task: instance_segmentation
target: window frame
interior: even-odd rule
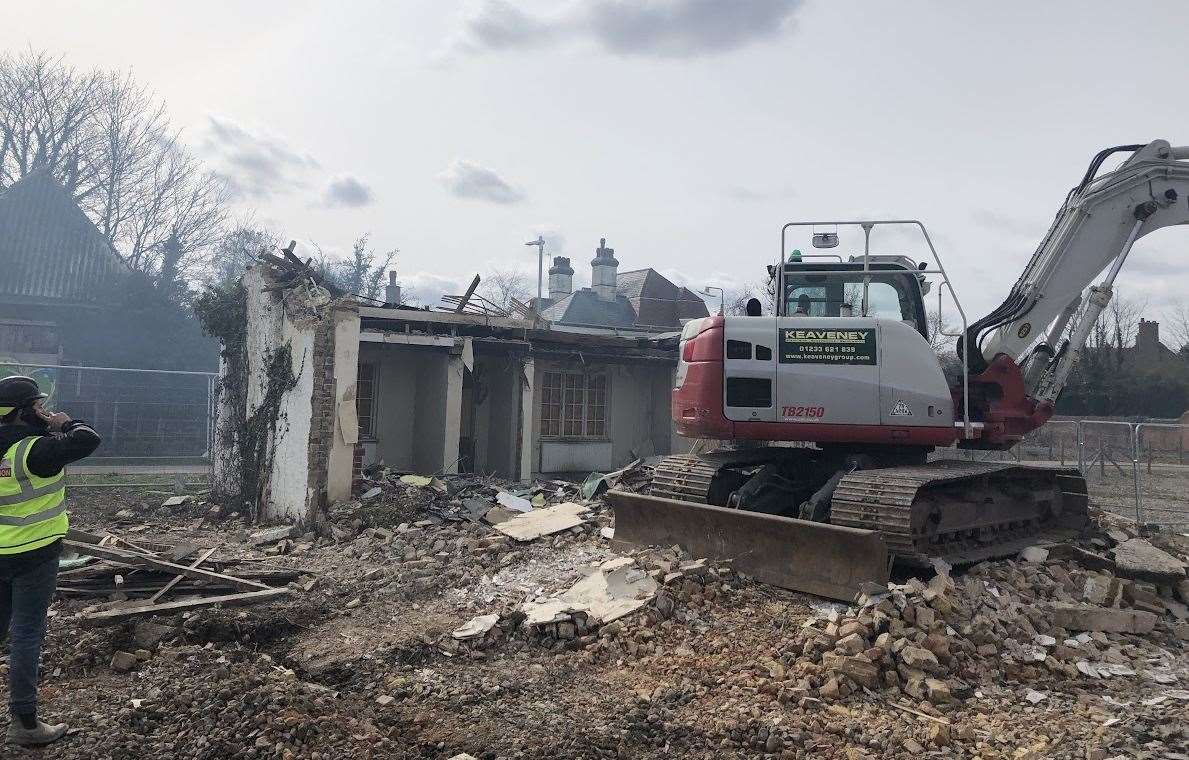
[[[602,370],[544,369],[542,373],[540,409],[540,422],[536,430],[542,440],[557,441],[608,441],[611,437],[609,419],[611,385],[609,372]]]
[[[360,441],[373,441],[377,440],[375,425],[377,413],[378,384],[378,362],[373,360],[359,359],[357,367],[356,398],[356,410],[358,426],[358,436]],[[368,404],[368,412],[365,416],[359,405],[365,398],[362,392],[365,382],[369,387],[370,395],[366,397]],[[367,428],[365,431],[364,420],[367,419]]]

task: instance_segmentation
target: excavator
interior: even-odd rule
[[[1077,468],[934,457],[936,448],[1005,451],[1048,421],[1094,324],[1112,297],[1113,285],[1136,240],[1158,229],[1189,222],[1189,148],[1157,140],[1101,150],[1065,199],[1027,266],[1000,306],[974,322],[968,320],[926,227],[916,220],[803,221],[782,226],[780,259],[768,268],[776,313],[762,316],[759,301],[749,302],[746,316],[709,316],[683,325],[671,409],[677,433],[697,442],[689,455],[673,455],[657,462],[650,493],[609,492],[616,519],[614,541],[619,547],[679,545],[694,555],[732,560],[738,570],[773,585],[849,601],[869,583],[885,584],[895,567],[960,566],[1015,554],[1028,545],[1065,539],[1087,526],[1087,485]],[[924,300],[935,283],[940,301],[948,293],[963,324],[954,344],[957,362],[947,372],[930,342],[941,320],[930,321]],[[922,238],[934,265],[898,254],[871,253],[872,234],[890,228]],[[862,254],[789,252],[789,235],[809,233],[815,250],[838,248],[840,230],[863,243]],[[1126,154],[1117,168],[1103,172],[1103,164],[1117,154]]]

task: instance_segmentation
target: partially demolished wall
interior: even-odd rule
[[[242,279],[243,315],[242,352],[227,351],[227,335],[219,382],[213,474],[225,501],[236,500],[233,506],[263,521],[312,522],[325,502],[349,497],[352,450],[357,436],[354,407],[358,345],[358,307],[352,299],[334,299],[313,280],[278,283],[265,267],[252,267]]]

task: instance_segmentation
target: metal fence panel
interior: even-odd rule
[[[1189,441],[1189,426],[1158,423],[1142,423],[1137,426],[1137,434],[1135,451],[1137,463],[1137,490],[1138,510],[1141,522],[1181,529],[1189,528],[1189,470],[1185,450]]]
[[[91,460],[124,460],[143,463],[158,461],[162,463],[186,461],[198,464],[208,461],[212,434],[214,374],[210,373],[65,366],[25,365],[2,367],[3,372],[33,375],[50,397],[48,406],[87,421],[101,436],[104,442]]]
[[[1087,481],[1092,504],[1105,510],[1137,520],[1137,486],[1134,456],[1134,443],[1135,427],[1133,423],[1113,421],[1081,420],[1079,424],[1080,468]]]

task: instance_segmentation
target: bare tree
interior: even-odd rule
[[[221,239],[212,246],[203,263],[204,269],[200,276],[216,283],[226,283],[238,279],[255,260],[262,250],[272,250],[281,244],[281,238],[275,231],[265,228],[249,216],[235,221]]]
[[[99,95],[103,76],[98,72],[82,72],[45,53],[30,50],[20,56],[0,55],[0,187],[5,187],[35,171],[44,167],[72,192],[77,192],[81,176],[91,173],[84,165],[95,152],[97,137],[94,118],[101,106]]]
[[[18,55],[0,55],[0,190],[36,171],[46,171],[66,188],[130,267],[147,275],[168,292],[201,267],[198,255],[221,238],[229,192],[223,182],[204,169],[170,130],[165,107],[147,87],[137,84],[130,74],[80,70],[44,52],[30,50]]]
[[[1182,301],[1174,305],[1166,314],[1166,319],[1168,323],[1168,331],[1176,345],[1177,350],[1184,351],[1189,347],[1189,305]]]
[[[370,233],[365,233],[354,241],[350,258],[329,262],[319,246],[315,245],[318,252],[319,266],[327,281],[344,292],[360,296],[370,300],[381,300],[385,283],[385,276],[399,252],[396,248],[383,253],[377,253],[368,245]]]
[[[135,198],[130,199],[133,204],[130,217],[120,241],[130,267],[155,277],[161,288],[174,288],[180,280],[202,267],[200,253],[212,246],[222,237],[229,198],[229,189],[223,180],[204,170],[200,163],[179,144],[172,142],[161,145],[151,173]]]
[[[530,281],[527,275],[517,270],[496,268],[491,270],[489,274],[482,279],[479,291],[482,296],[505,309],[510,307],[512,299],[525,303],[532,298],[533,291],[530,287]]]
[[[937,355],[950,354],[955,350],[957,337],[954,333],[958,332],[957,328],[948,321],[942,312],[935,310],[930,310],[927,314],[928,338],[931,347]]]

